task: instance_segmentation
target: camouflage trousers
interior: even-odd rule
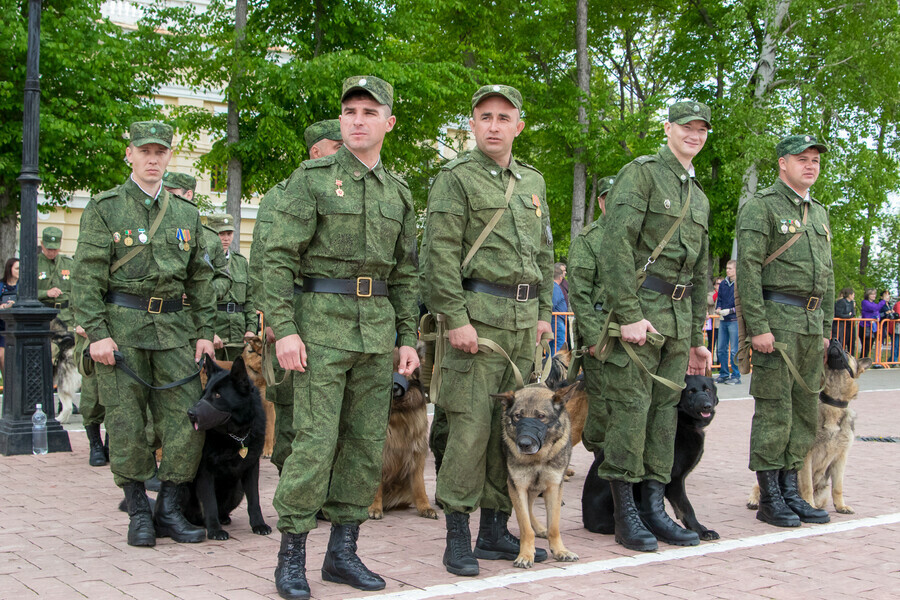
[[[794,381],[780,353],[776,351],[769,354],[754,352],[752,356],[753,369],[750,390],[755,400],[755,411],[752,421],[749,468],[754,471],[779,470],[799,470],[802,466],[806,455],[814,442],[817,419],[817,404],[818,394],[810,394]],[[811,389],[818,389],[822,375],[823,363],[823,340],[821,336],[774,331],[775,341],[786,343],[788,355]]]
[[[582,436],[582,443],[587,450],[595,454],[603,450],[603,446],[608,418],[608,411],[606,402],[602,396],[601,372],[603,365],[598,359],[586,354],[583,358],[582,366],[584,371],[584,381],[588,402],[588,411]]]
[[[280,367],[272,345],[271,357],[276,380],[282,380],[278,386],[266,386],[266,399],[273,403],[275,412],[275,432],[274,447],[271,460],[281,474],[285,461],[291,452],[291,446],[295,437],[295,432],[293,421],[294,390],[293,385],[293,371],[286,371]]]
[[[436,499],[445,512],[471,512],[480,507],[511,513],[512,505],[508,494],[506,461],[502,451],[500,403],[491,398],[490,394],[515,390],[515,379],[511,368],[505,357],[495,353],[467,354],[448,345],[442,364],[442,380],[438,403],[446,415],[448,431],[445,451],[437,479]],[[532,370],[536,335],[536,328],[513,331],[496,328],[483,323],[472,322],[479,336],[490,339],[505,349],[526,379]]]
[[[360,524],[368,518],[368,508],[374,499],[381,477],[382,457],[391,403],[393,353],[370,354],[341,350],[306,342],[308,365],[305,372],[293,372],[294,397],[293,424],[296,431],[289,456],[285,460],[273,502],[279,516],[278,529],[284,532],[303,533],[316,528],[316,513],[321,509],[332,524]]]
[[[163,391],[150,390],[133,379],[118,368],[95,363],[95,368],[100,400],[106,411],[105,423],[110,439],[110,464],[116,484],[120,486],[131,481],[144,481],[154,476],[156,465],[152,444],[148,440],[148,410],[152,417],[155,434],[161,441],[162,457],[158,474],[159,480],[182,484],[193,479],[200,460],[205,434],[194,430],[187,416],[187,410],[196,403],[201,394],[199,377],[179,387]],[[144,380],[154,385],[161,385],[190,375],[197,370],[193,351],[187,345],[168,350],[148,350],[119,346],[128,365]]]
[[[98,382],[93,369],[93,361],[83,357],[83,353],[90,346],[87,339],[76,335],[75,342],[75,360],[82,378],[79,407],[79,411],[83,417],[83,422],[85,426],[102,424],[105,417],[105,410],[99,400]],[[89,366],[85,367],[84,362],[89,362]]]
[[[681,393],[654,382],[648,373],[628,357],[620,342],[616,340],[614,349],[603,365],[601,372],[602,389],[608,412],[608,419],[603,447],[604,460],[599,469],[599,476],[604,479],[628,481],[634,483],[650,479],[665,483],[669,483],[674,456],[674,444],[677,421],[677,405]],[[648,342],[642,346],[632,345],[635,351],[649,371],[677,383],[684,381],[689,358],[690,339],[666,338],[662,346],[653,346]]]

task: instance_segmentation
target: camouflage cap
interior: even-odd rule
[[[195,191],[197,182],[196,178],[189,174],[176,172],[167,171],[163,178],[163,185],[168,188],[183,189],[191,191]]]
[[[130,129],[130,135],[131,143],[136,147],[152,143],[160,144],[170,149],[174,131],[172,127],[165,123],[157,121],[142,121],[132,123]]]
[[[368,93],[379,103],[387,106],[392,109],[393,101],[393,87],[385,81],[379,78],[372,76],[353,76],[345,79],[342,90],[341,103],[347,95],[354,91],[360,90]]]
[[[217,233],[232,232],[235,230],[234,225],[234,219],[230,214],[224,213],[218,213],[207,216],[206,225]]]
[[[52,250],[60,248],[63,233],[61,229],[56,227],[45,227],[42,232],[42,247]]]
[[[598,196],[602,196],[610,191],[613,186],[615,182],[615,176],[608,176],[602,178],[598,183]]]
[[[668,122],[682,125],[695,120],[702,120],[706,122],[707,126],[711,126],[711,111],[709,107],[702,103],[691,101],[684,101],[674,103],[669,106],[668,117]]]
[[[521,94],[518,90],[510,86],[502,85],[485,85],[478,89],[472,97],[472,109],[474,110],[477,105],[486,98],[493,96],[500,96],[508,100],[517,110],[521,111],[523,102]]]
[[[315,144],[324,139],[336,141],[341,141],[340,122],[338,119],[320,121],[306,128],[304,135],[305,140],[308,150],[312,148]]]
[[[827,145],[818,142],[815,136],[803,134],[805,135],[791,135],[786,137],[779,142],[776,147],[777,156],[780,158],[788,154],[794,155],[799,154],[811,147],[816,148],[820,153],[824,153],[828,151]]]

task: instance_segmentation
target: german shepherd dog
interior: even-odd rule
[[[685,482],[687,477],[698,464],[703,454],[706,428],[715,417],[715,408],[718,403],[717,390],[712,378],[687,374],[685,378],[686,386],[677,405],[678,418],[676,432],[674,458],[670,481],[665,488],[665,496],[673,507],[676,516],[689,529],[698,533],[701,540],[715,540],[720,538],[718,533],[707,528],[699,522],[686,492]],[[598,476],[597,472],[604,455],[600,452],[587,474],[582,497],[582,517],[585,528],[595,533],[614,534],[613,502],[609,483]],[[634,486],[636,503],[640,503],[640,486]]]
[[[824,509],[827,502],[827,488],[830,480],[832,488],[832,499],[836,512],[846,514],[854,513],[853,509],[843,501],[843,480],[846,463],[854,439],[855,411],[847,406],[858,396],[858,379],[872,364],[872,358],[857,359],[845,351],[837,340],[832,340],[829,346],[825,371],[825,381],[818,406],[817,427],[815,440],[804,461],[803,467],[798,475],[799,491],[804,500],[815,508]],[[752,490],[747,506],[754,509],[758,508],[759,489],[757,484]]]
[[[273,403],[266,399],[266,389],[267,385],[263,373],[263,347],[264,341],[258,336],[247,339],[242,356],[250,379],[259,390],[266,419],[266,426],[265,439],[262,452],[262,458],[271,458],[274,449],[275,429],[275,411]]]
[[[68,423],[75,407],[77,407],[76,393],[81,385],[81,376],[78,371],[75,361],[75,338],[72,332],[58,331],[54,328],[52,339],[52,344],[56,353],[53,360],[53,381],[56,388],[61,408],[56,419],[61,423]]]
[[[252,531],[260,535],[269,535],[272,529],[265,522],[261,513],[258,487],[260,458],[265,434],[265,419],[258,391],[250,380],[242,356],[236,359],[229,370],[223,369],[207,354],[204,370],[207,380],[203,394],[198,402],[188,410],[188,416],[195,429],[207,431],[199,467],[194,480],[189,486],[189,498],[185,505],[184,516],[195,525],[206,527],[208,539],[225,540],[230,536],[220,526],[231,522],[230,515],[246,495],[248,513]]]
[[[503,439],[502,447],[507,460],[509,493],[515,510],[520,532],[520,552],[514,563],[515,567],[530,568],[534,564],[535,536],[548,538],[552,555],[556,560],[569,562],[578,560],[578,556],[564,547],[560,534],[560,514],[562,502],[562,488],[565,472],[571,457],[571,425],[565,405],[567,397],[541,384],[531,384],[518,391],[491,395],[502,404],[501,424]],[[547,520],[546,527],[538,522],[533,510],[534,501],[539,494],[543,495],[546,506]]]
[[[430,503],[425,489],[424,472],[428,451],[427,401],[418,368],[408,379],[397,373],[399,354],[394,350],[394,380],[389,422],[383,454],[382,477],[375,498],[368,511],[370,518],[381,519],[385,510],[415,506],[420,517],[438,519],[437,513]]]

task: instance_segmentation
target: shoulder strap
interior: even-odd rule
[[[132,259],[146,247],[159,227],[168,207],[169,199],[169,194],[166,193],[160,210],[157,216],[151,225],[148,235],[148,240],[147,244],[143,244],[133,249],[123,257],[112,264],[110,268],[110,274],[112,274]]]
[[[464,259],[461,265],[461,271],[465,270],[466,266],[470,263],[474,255],[494,228],[508,206],[517,179],[511,173],[510,181],[505,194],[505,203],[503,207],[498,209],[471,247]]]
[[[649,266],[655,262],[659,255],[671,239],[682,223],[690,206],[693,186],[693,180],[690,180],[688,195],[680,215],[672,225],[663,238],[655,248],[641,272],[638,273],[638,287],[640,287],[646,277],[646,271]]]
[[[784,244],[765,259],[762,265],[763,269],[765,267],[773,261],[790,247],[804,234],[802,230],[796,233]],[[802,220],[802,224],[806,225],[808,216],[809,204],[805,204]]]

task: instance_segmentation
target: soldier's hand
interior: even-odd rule
[[[271,327],[265,327],[265,339],[266,343],[273,344],[276,342],[274,333]]]
[[[589,353],[592,357],[595,356],[595,353],[597,345],[596,344],[589,347],[588,350]]]
[[[52,298],[56,298],[60,296],[62,292],[59,288],[55,287],[54,288],[50,288],[47,292],[48,297]]]
[[[198,339],[196,345],[195,358],[195,362],[199,362],[204,355],[204,354],[208,354],[210,357],[214,357],[215,353],[212,341],[203,339]]]
[[[80,336],[87,339],[87,335],[85,331],[82,326],[78,325],[75,328],[75,333]]]
[[[449,330],[448,335],[449,342],[453,348],[468,353],[475,354],[478,352],[477,333],[475,329],[470,323],[458,328]]]
[[[767,354],[774,351],[774,335],[771,332],[751,337],[752,350]]]
[[[646,336],[648,332],[658,333],[649,320],[643,319],[640,321],[620,327],[621,335],[621,339],[626,342],[635,343],[642,347],[646,342]]]
[[[224,345],[220,337],[216,334],[214,334],[213,343],[214,348],[216,349],[220,349],[224,347]]]
[[[298,334],[294,334],[281,338],[276,341],[276,355],[280,365],[283,369],[304,372],[307,365],[307,355],[305,345]]]
[[[257,335],[253,332],[249,331],[246,331],[243,337],[245,341],[247,341],[251,339]]]
[[[399,357],[398,374],[405,376],[409,376],[420,366],[420,362],[418,354],[414,348],[409,346],[401,346],[399,349]]]
[[[115,360],[113,352],[118,350],[117,343],[110,337],[91,343],[89,348],[91,357],[94,361],[106,365],[111,366],[115,366]]]
[[[553,334],[552,328],[550,323],[546,321],[539,320],[537,323],[536,340],[536,345],[540,345],[543,334],[548,334],[552,336]]]
[[[705,376],[708,371],[711,372],[712,360],[712,353],[704,346],[690,347],[689,360],[687,374],[692,375],[698,375]]]

